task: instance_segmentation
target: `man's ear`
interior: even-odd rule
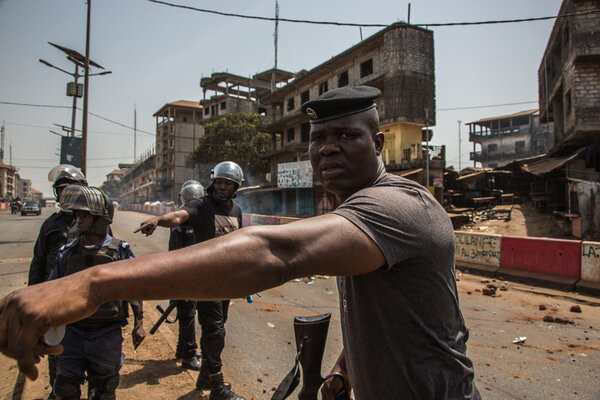
[[[385,139],[384,134],[381,132],[377,132],[374,136],[374,140],[375,144],[376,152],[377,155],[380,155],[382,151]]]

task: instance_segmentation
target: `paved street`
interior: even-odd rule
[[[600,392],[600,299],[488,279],[461,271],[458,282],[461,306],[471,332],[467,351],[475,362],[477,384],[485,399],[528,399],[556,398],[599,399]],[[228,335],[224,359],[226,379],[231,381],[236,391],[248,399],[268,399],[276,386],[292,366],[294,354],[292,316],[328,312],[333,314],[323,366],[323,373],[330,368],[342,346],[337,308],[337,293],[334,278],[318,277],[314,281],[300,280],[263,293],[250,305],[242,298],[233,301],[227,326]],[[0,295],[26,284],[28,267],[36,235],[49,210],[44,210],[42,217],[0,214]],[[161,228],[149,238],[131,233],[146,216],[132,212],[117,212],[113,228],[116,235],[130,243],[137,256],[166,249],[168,230]],[[15,397],[14,390],[17,379],[13,362],[0,355],[0,383],[0,399],[18,398],[27,399],[40,398],[43,388],[39,381],[26,384],[22,397]],[[143,385],[157,392],[168,382],[162,374],[153,382],[132,381],[134,373],[126,373],[118,392],[121,399],[134,398]],[[176,339],[174,326],[163,325],[157,335],[150,339],[164,344],[165,354],[172,354]],[[200,398],[192,392],[195,374],[187,374],[179,379],[183,387],[179,399]],[[484,296],[481,291],[486,285],[505,286],[506,291],[499,290],[496,297]],[[145,302],[147,325],[157,316],[153,302]],[[573,322],[565,324],[542,321],[550,316]],[[133,353],[130,362],[143,364],[148,369],[153,360],[137,360]],[[515,337],[526,337],[525,343],[513,344]],[[569,311],[575,304],[581,308],[581,314]]]

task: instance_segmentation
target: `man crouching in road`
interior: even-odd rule
[[[473,364],[466,354],[467,331],[458,303],[454,265],[454,233],[448,216],[427,189],[414,182],[386,173],[381,158],[384,136],[379,130],[378,114],[373,100],[381,94],[378,89],[367,87],[345,87],[327,92],[301,107],[311,118],[309,153],[314,175],[338,199],[341,205],[331,213],[278,226],[251,226],[212,240],[172,252],[151,255],[93,268],[60,280],[14,292],[0,301],[0,350],[17,359],[21,370],[35,379],[40,355],[59,352],[61,347],[44,345],[41,338],[50,327],[74,321],[91,314],[102,302],[129,296],[140,299],[194,298],[203,300],[241,297],[280,285],[292,279],[317,274],[338,276],[341,323],[344,349],[333,369],[350,381],[356,400],[439,399],[480,399],[474,383]],[[343,383],[335,376],[324,383],[322,391],[324,400],[333,399]]]

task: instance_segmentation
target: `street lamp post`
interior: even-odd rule
[[[67,96],[72,96],[73,98],[72,112],[71,125],[71,129],[70,136],[75,136],[75,126],[76,116],[77,102],[77,98],[83,96],[83,89],[82,85],[78,83],[78,79],[82,76],[79,72],[79,67],[83,67],[78,63],[72,60],[75,64],[75,71],[72,73],[65,70],[61,68],[57,67],[46,61],[42,59],[38,60],[45,65],[58,70],[74,77],[74,82],[69,82],[67,89]],[[89,76],[94,76],[111,74],[113,71],[103,71],[99,73],[89,74]],[[73,83],[73,85],[69,84]]]
[[[459,173],[461,170],[461,125],[462,121],[460,120],[457,121],[458,125],[458,140],[459,158],[458,167]]]
[[[53,65],[45,60],[39,59],[39,61],[45,65],[58,70],[74,77],[74,82],[70,82],[67,86],[67,95],[74,97],[73,102],[73,106],[71,122],[71,132],[70,136],[75,136],[75,127],[77,102],[77,97],[84,97],[84,105],[82,123],[82,152],[81,169],[85,175],[86,163],[87,127],[87,104],[88,78],[92,76],[112,74],[112,71],[104,71],[97,73],[89,73],[91,66],[101,69],[105,68],[89,59],[89,43],[86,44],[86,56],[85,56],[74,50],[49,42],[48,43],[67,54],[67,59],[71,62],[75,64],[75,71],[72,73]],[[78,79],[82,76],[79,71],[79,67],[84,69],[85,85],[78,84]],[[88,31],[89,29],[89,14],[88,16]],[[88,1],[88,14],[89,12],[89,0]],[[89,37],[86,41],[89,42]]]
[[[86,174],[87,164],[87,129],[88,105],[89,73],[89,66],[91,62],[89,57],[90,29],[91,0],[87,0],[87,12],[86,35],[86,44],[84,66],[85,64],[84,73],[84,91],[82,125],[82,130],[81,169],[84,175]]]

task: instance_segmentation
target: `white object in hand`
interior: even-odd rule
[[[44,340],[47,345],[53,346],[61,343],[61,342],[65,335],[65,331],[66,331],[65,325],[60,325],[62,326],[55,327],[51,327],[48,331],[44,336]]]

